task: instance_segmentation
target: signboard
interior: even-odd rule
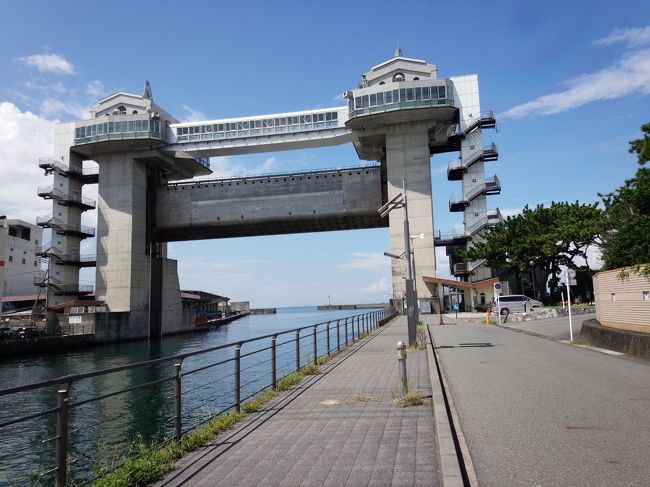
[[[454,311],[458,311],[459,309],[459,304],[457,303],[453,303],[452,306],[452,310]]]
[[[495,284],[494,282],[494,290],[495,294],[501,294],[502,290],[502,285],[500,282],[496,282]]]
[[[82,322],[82,317],[78,315],[73,315],[69,316],[69,323],[72,324],[81,324]]]

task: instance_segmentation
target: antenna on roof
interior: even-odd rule
[[[402,51],[400,47],[399,46],[399,38],[397,38],[397,47],[396,47],[394,56],[397,57],[402,56]]]
[[[145,83],[143,95],[143,99],[147,99],[153,101],[153,99],[151,87],[150,82],[146,79]]]

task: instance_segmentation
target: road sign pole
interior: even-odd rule
[[[502,284],[499,282],[495,282],[493,286],[494,290],[494,294],[496,298],[497,310],[497,321],[498,325],[501,325],[501,321],[500,316],[501,316],[500,301],[500,295],[502,291]]]
[[[568,269],[566,269],[565,272],[565,276],[567,291],[567,302],[569,321],[570,336],[570,340],[573,341],[572,319],[571,304],[570,289],[570,285]]]

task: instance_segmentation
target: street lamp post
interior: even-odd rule
[[[407,311],[408,337],[409,345],[414,345],[416,342],[416,333],[418,318],[418,312],[417,299],[414,287],[415,270],[414,265],[410,242],[411,238],[409,226],[407,199],[405,185],[405,179],[403,179],[403,191],[397,195],[379,209],[380,216],[385,217],[391,211],[396,208],[403,208],[404,212],[404,237],[405,251],[403,255],[406,261],[407,267],[407,276],[405,282],[406,291]],[[390,257],[397,258],[403,257],[389,254]]]

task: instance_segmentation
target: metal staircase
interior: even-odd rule
[[[492,144],[472,153],[467,158],[455,160],[449,162],[447,170],[447,177],[449,181],[461,181],[464,173],[468,171],[469,167],[481,159],[485,162],[489,162],[498,160],[499,154],[498,147],[493,142]]]

